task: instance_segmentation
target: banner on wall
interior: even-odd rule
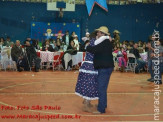
[[[106,11],[108,12],[108,8],[107,5],[106,0],[86,0],[87,11],[88,11],[89,16],[90,16],[92,12],[95,5],[96,4]]]
[[[78,23],[53,23],[37,22],[32,22],[31,25],[31,37],[32,39],[36,39],[40,41],[42,41],[46,39],[53,38],[51,39],[55,39],[59,36],[58,35],[64,36],[65,32],[68,31],[69,31],[69,35],[70,34],[74,31],[76,34],[76,36],[77,34],[80,42],[80,24]]]

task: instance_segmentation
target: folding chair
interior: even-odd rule
[[[137,63],[135,55],[131,53],[127,54],[128,59],[127,64],[126,72],[129,70],[135,73],[135,69],[137,65]]]
[[[112,53],[113,57],[114,64],[115,68],[114,66],[114,71],[118,70],[119,68],[117,60],[117,53]]]
[[[61,63],[60,52],[54,52],[54,59],[49,61],[47,65],[49,66],[47,67],[52,67],[54,72],[54,69],[57,69],[57,67],[59,71],[61,69],[60,65],[61,67]]]

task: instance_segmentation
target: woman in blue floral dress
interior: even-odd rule
[[[97,81],[96,81],[98,73],[97,70],[94,69],[93,60],[94,54],[87,52],[86,51],[85,61],[83,61],[81,66],[79,70],[79,73],[77,82],[75,90],[75,94],[83,98],[84,98],[83,105],[84,103],[84,107],[83,110],[87,112],[91,112],[90,107],[92,107],[91,103],[90,105],[90,100],[97,100],[98,98],[98,89],[97,91],[98,86]],[[104,36],[100,39],[96,40],[96,39],[97,38],[92,38],[90,41],[90,46],[95,46],[93,45],[98,44],[100,43],[107,38],[109,38],[108,36]],[[96,41],[96,44],[95,42]]]

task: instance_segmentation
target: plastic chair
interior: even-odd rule
[[[131,53],[127,54],[128,59],[127,64],[126,72],[129,70],[135,73],[135,69],[137,65],[137,63],[135,55]]]
[[[61,68],[61,62],[60,58],[61,60],[60,56],[60,52],[54,52],[54,59],[49,61],[47,64],[49,68],[52,67],[54,72],[55,68],[56,69],[60,70]]]

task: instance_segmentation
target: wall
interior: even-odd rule
[[[37,22],[61,22],[59,23],[66,22],[79,22],[81,26],[81,36],[84,36],[86,31],[92,32],[96,28],[103,25],[108,26],[111,33],[112,33],[114,29],[118,29],[121,33],[121,40],[136,40],[134,41],[142,40],[147,41],[148,36],[153,32],[153,29],[159,30],[162,37],[163,31],[163,14],[160,12],[163,11],[163,4],[146,4],[126,5],[122,6],[108,5],[109,12],[108,13],[104,11],[96,5],[93,10],[92,14],[89,18],[86,7],[85,5],[76,5],[76,12],[64,12],[64,18],[58,18],[58,12],[52,11],[47,11],[46,4],[44,3],[32,3],[10,2],[4,2],[0,1],[0,36],[6,37],[8,34],[14,42],[17,38],[18,39],[23,41],[25,38],[30,36],[31,23],[32,21]]]

